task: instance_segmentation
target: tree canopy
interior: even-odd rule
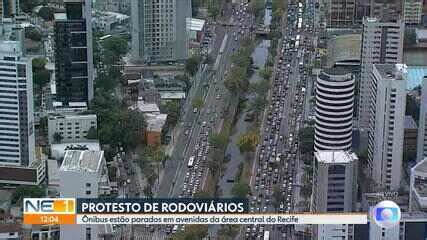
[[[239,182],[237,183],[235,183],[232,188],[232,193],[234,197],[239,198],[246,198],[250,191],[248,184],[243,183]]]
[[[36,86],[40,88],[41,88],[50,82],[50,73],[45,67],[45,66],[47,62],[46,58],[41,57],[39,58],[34,58],[32,61],[33,81]]]
[[[54,19],[54,15],[55,11],[54,8],[50,7],[45,7],[47,6],[43,7],[39,10],[38,15],[42,18],[47,21],[52,21]]]
[[[40,198],[45,196],[45,190],[40,186],[18,186],[15,191],[12,195],[12,203],[16,203],[20,200],[24,198]]]
[[[185,229],[185,231],[177,233],[172,239],[177,240],[185,240],[202,239],[207,236],[208,232],[208,226],[206,225],[187,225]]]
[[[191,76],[194,76],[197,72],[202,59],[200,55],[195,55],[189,58],[188,58],[185,64],[185,69],[187,73]]]
[[[41,41],[42,37],[42,36],[39,30],[38,30],[34,27],[26,27],[25,30],[25,38],[32,39],[30,40],[37,41]]]
[[[258,145],[260,140],[259,135],[259,134],[253,131],[249,132],[240,136],[239,138],[238,145],[241,152],[251,152],[255,151],[256,146]]]
[[[142,141],[142,134],[145,127],[145,123],[143,114],[136,110],[131,110],[125,105],[120,103],[110,95],[106,94],[96,94],[91,104],[91,108],[94,113],[97,114],[98,120],[98,135],[99,139],[102,144],[111,144],[115,146],[120,142],[128,146],[135,146]]]

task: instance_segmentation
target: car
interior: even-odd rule
[[[197,113],[198,112],[198,108],[194,108],[193,111],[193,113]]]

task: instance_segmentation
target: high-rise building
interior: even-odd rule
[[[354,96],[355,80],[353,75],[348,71],[343,68],[335,67],[336,68],[325,69],[317,76],[316,87],[315,122],[315,151],[324,150],[350,150],[352,145],[353,116]]]
[[[355,0],[329,0],[326,4],[327,9],[326,7],[327,26],[330,27],[334,28],[339,27],[345,27],[352,26],[354,23],[355,9]]]
[[[93,60],[93,53],[91,13],[91,0],[64,0],[65,9],[65,13],[55,14],[55,63],[56,85],[56,101],[60,102],[63,106],[67,106],[71,103],[89,103],[93,97],[93,79],[94,75]]]
[[[62,164],[59,170],[60,188],[60,196],[63,198],[97,198],[103,194],[103,192],[109,188],[108,173],[103,151],[75,150],[68,150],[65,154]],[[104,233],[102,230],[104,225],[61,225],[60,230],[60,239],[63,240],[86,239],[86,240],[99,239],[97,235]]]
[[[385,63],[389,64],[402,63],[403,55],[404,21],[398,20],[395,22],[382,22],[375,18],[365,18],[363,24],[362,50],[361,63],[361,80],[359,86],[359,103],[358,120],[359,128],[365,131],[365,136],[368,129],[370,115],[369,108],[370,102],[369,102],[371,74],[373,64],[381,64]]]
[[[19,13],[19,1],[17,0],[1,0],[0,3],[0,17],[3,18],[9,18],[18,13]]]
[[[392,21],[398,19],[402,17],[402,10],[403,6],[402,1],[404,0],[371,0],[370,7],[370,16],[378,19],[385,22],[386,21]]]
[[[423,79],[421,91],[422,91],[421,95],[420,106],[419,121],[418,125],[417,142],[417,162],[421,161],[425,158],[427,157],[427,77],[424,77]]]
[[[142,61],[145,63],[175,61],[181,61],[188,58],[189,31],[188,27],[191,16],[191,0],[132,0],[131,5],[132,29],[132,52],[133,58],[137,61]]]
[[[312,211],[317,213],[336,212],[352,212],[355,206],[358,186],[357,185],[358,157],[353,153],[346,151],[319,151],[314,154],[313,188]],[[352,225],[318,225],[314,227],[315,239],[349,239],[348,236],[353,234]]]
[[[372,171],[371,175],[378,187],[390,190],[397,190],[400,186],[403,154],[404,132],[404,125],[406,101],[406,65],[400,64],[375,64],[372,73],[370,81],[371,82],[370,89],[370,119],[368,139],[368,168]]]
[[[410,178],[410,193],[409,208],[409,212],[418,211],[422,211],[427,212],[427,158],[425,158],[419,162],[411,169]]]
[[[423,4],[422,0],[406,0],[404,3],[404,13],[403,13],[405,24],[411,24],[415,25],[420,23],[421,21],[422,16]]]
[[[31,60],[24,57],[22,50],[20,41],[0,41],[0,136],[0,165],[28,166],[35,159],[35,144],[33,98],[32,67]]]

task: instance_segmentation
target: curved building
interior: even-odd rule
[[[352,145],[353,112],[354,102],[354,96],[355,80],[353,75],[348,71],[342,68],[331,68],[323,71],[318,75],[316,82],[315,126],[315,145],[314,147],[315,151],[324,150],[350,150]]]

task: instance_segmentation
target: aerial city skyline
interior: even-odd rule
[[[427,0],[80,0],[2,0],[0,8],[0,239],[277,239],[416,240],[427,237]],[[286,214],[303,213],[318,214],[363,213],[394,209],[377,205],[386,199],[399,207],[399,224],[389,227],[376,224],[379,219],[368,218],[368,224],[270,225],[129,225],[111,224],[91,225],[23,224],[23,198],[31,198],[167,199],[187,199],[221,198],[248,199],[249,214]]]

